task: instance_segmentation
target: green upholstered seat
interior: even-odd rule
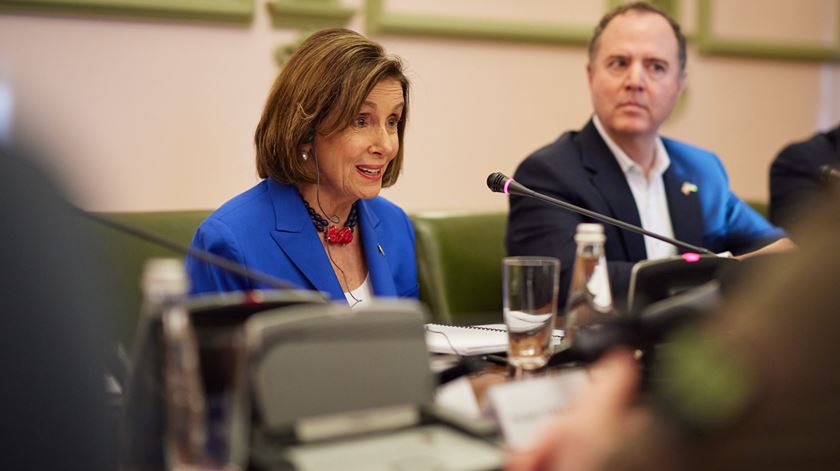
[[[184,258],[183,254],[175,252],[108,227],[99,227],[95,229],[101,234],[105,244],[104,250],[115,288],[120,292],[117,298],[121,312],[114,314],[113,325],[119,338],[128,346],[132,343],[141,303],[142,295],[140,285],[140,279],[144,263],[147,259],[157,257],[167,257]],[[109,218],[188,246],[198,226],[212,212],[209,210],[196,210],[194,211],[175,211],[101,214]]]
[[[411,216],[415,229],[420,299],[428,304],[435,322],[444,323],[466,324],[478,322],[502,322],[501,281],[501,260],[505,256],[504,239],[506,228],[507,216],[506,212],[482,213],[428,212]]]
[[[768,218],[769,211],[768,204],[762,201],[744,201],[753,209],[765,218]]]

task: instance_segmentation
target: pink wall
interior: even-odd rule
[[[53,167],[65,176],[81,203],[89,209],[109,211],[212,208],[256,182],[251,137],[266,95],[277,69],[271,55],[274,47],[294,39],[295,31],[271,29],[263,0],[258,0],[256,21],[244,27],[139,21],[0,15],[0,78],[11,84],[15,94],[16,130],[24,130],[50,152]],[[484,179],[491,171],[511,172],[526,154],[587,121],[590,109],[584,69],[586,60],[583,48],[381,36],[377,39],[406,61],[414,86],[404,173],[399,183],[384,194],[409,211],[447,209],[486,210],[506,208],[504,199],[485,190]],[[817,128],[840,120],[840,68],[836,65],[702,57],[689,50],[689,90],[683,111],[665,126],[665,134],[714,150],[723,158],[737,192],[749,199],[765,199],[769,160],[786,143],[809,135]],[[802,8],[822,8],[822,2],[801,2]],[[350,26],[361,28],[360,14]]]

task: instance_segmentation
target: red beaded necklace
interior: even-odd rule
[[[314,225],[316,230],[323,233],[326,241],[330,244],[346,245],[352,242],[354,234],[354,228],[358,220],[357,201],[353,204],[343,227],[339,229],[334,225],[330,225],[328,221],[314,210],[305,199],[301,198]]]

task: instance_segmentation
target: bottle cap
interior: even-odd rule
[[[146,261],[141,280],[141,286],[144,292],[148,294],[153,293],[164,295],[186,295],[189,285],[184,265],[182,260],[173,258],[154,258]]]
[[[603,225],[598,223],[581,223],[577,225],[577,231],[575,237],[576,243],[604,243],[606,239],[604,231]]]
[[[577,233],[599,233],[603,235],[604,231],[603,225],[599,223],[581,223],[576,226]]]

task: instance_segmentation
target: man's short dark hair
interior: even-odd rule
[[[593,61],[600,37],[606,27],[615,17],[631,12],[656,14],[661,16],[667,20],[673,30],[678,43],[678,55],[680,71],[684,73],[687,59],[686,52],[686,39],[679,24],[665,12],[646,2],[639,1],[618,6],[603,16],[596,27],[588,46],[589,62]]]

